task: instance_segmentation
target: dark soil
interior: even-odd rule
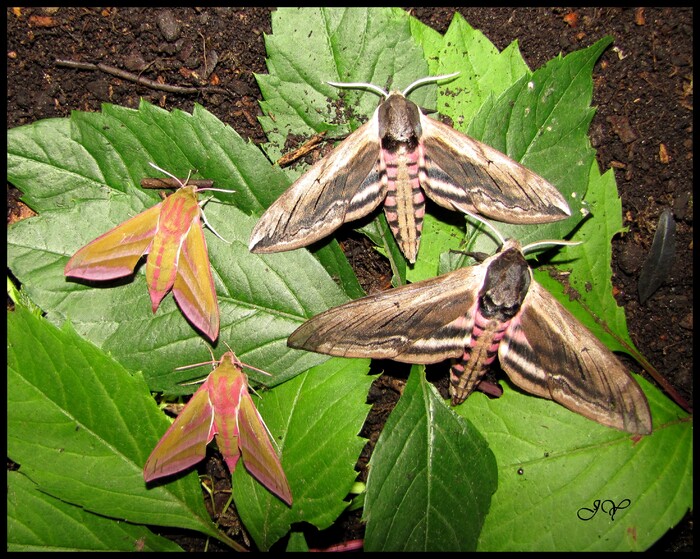
[[[613,240],[613,284],[618,302],[625,308],[630,334],[637,348],[692,406],[693,261],[693,121],[693,8],[585,8],[574,10],[562,8],[459,8],[465,19],[501,49],[517,39],[526,62],[534,70],[552,58],[590,45],[607,34],[616,40],[596,64],[593,104],[598,107],[590,132],[601,170],[615,169],[627,230]],[[10,128],[52,117],[68,117],[72,110],[99,111],[104,102],[135,108],[142,97],[169,110],[177,108],[191,112],[196,101],[255,143],[266,141],[258,122],[260,94],[253,73],[266,73],[264,35],[271,33],[270,8],[7,8],[7,123]],[[640,271],[650,248],[660,212],[671,207],[676,221],[676,255],[663,285],[644,303],[639,302],[637,285]],[[405,370],[380,362],[377,370],[387,369],[375,383],[369,397],[374,407],[363,433],[373,442],[402,390]],[[362,238],[348,233],[343,245],[368,291],[387,287],[388,267]],[[174,93],[140,85],[100,71],[78,70],[56,65],[57,58],[111,66],[165,84],[199,89],[198,93]],[[363,537],[358,513],[344,515],[330,532],[307,534],[311,545],[317,548]],[[655,546],[654,550],[691,551],[693,544],[691,512]],[[455,8],[413,8],[411,13],[441,33],[446,32]],[[170,534],[187,550],[202,550],[203,539],[194,534]],[[8,188],[8,221],[22,213],[14,192]],[[361,468],[370,454],[371,442],[359,463]]]

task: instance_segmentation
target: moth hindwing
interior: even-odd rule
[[[254,252],[276,252],[304,247],[329,235],[344,223],[366,216],[382,203],[388,222],[400,248],[409,262],[414,263],[417,257],[427,197],[444,208],[480,214],[503,222],[523,224],[546,223],[570,217],[570,209],[558,190],[544,179],[497,150],[424,115],[406,96],[415,87],[450,76],[439,76],[416,81],[403,92],[387,93],[372,84],[331,84],[336,86],[369,88],[383,95],[384,99],[368,121],[345,139],[333,152],[315,164],[280,196],[261,217],[251,234],[250,250]]]
[[[640,387],[617,358],[549,293],[534,280],[518,242],[506,241],[501,251],[477,265],[359,299],[321,313],[301,325],[288,339],[288,346],[337,356],[388,359],[411,363],[436,363],[452,357],[450,394],[454,405],[464,402],[496,357],[514,384],[535,395],[554,400],[573,411],[604,425],[639,434],[651,433],[652,425],[648,403]]]

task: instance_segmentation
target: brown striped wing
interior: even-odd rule
[[[482,265],[459,269],[451,273],[362,298],[328,310],[303,323],[288,339],[288,346],[343,357],[387,358],[410,363],[437,363],[447,358],[461,356],[469,339],[479,292],[486,268]]]
[[[422,184],[427,195],[435,202],[449,209],[467,210],[502,222],[524,224],[553,222],[567,218],[571,215],[568,205],[557,189],[546,180],[494,148],[471,138],[440,122],[421,115],[422,139],[426,155],[425,160],[426,176]]]
[[[252,252],[263,253],[284,251],[304,247],[327,236],[345,222],[357,219],[372,212],[385,198],[385,189],[378,167],[380,148],[376,112],[373,117],[349,136],[330,154],[315,164],[283,193],[263,214],[252,232],[249,247]]]
[[[632,433],[647,434],[653,429],[648,403],[640,387],[617,358],[549,293],[533,280],[519,315],[514,319],[499,347],[500,364],[514,383],[527,392],[553,400],[574,411],[599,423]]]

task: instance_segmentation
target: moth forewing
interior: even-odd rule
[[[206,446],[214,438],[213,422],[214,418],[213,409],[209,400],[208,386],[202,385],[194,394],[160,440],[145,463],[143,473],[146,482],[162,477],[174,474],[190,467],[203,459],[206,454]]]
[[[250,395],[246,393],[241,400],[240,414],[241,418],[240,424],[239,443],[244,463],[251,474],[270,490],[288,504],[292,505],[292,495],[291,490],[276,450],[273,446],[274,441],[261,416],[254,404]]]
[[[308,320],[289,336],[287,343],[290,347],[345,357],[389,358],[408,363],[435,363],[461,354],[468,335],[476,300],[474,294],[481,282],[484,267],[460,268],[448,274],[361,298],[328,310]]]
[[[652,431],[651,416],[646,396],[619,359],[548,292],[540,285],[533,281],[517,319],[513,322],[499,348],[499,362],[513,382],[521,388],[536,395],[553,400],[578,413],[601,424],[634,433],[647,434]]]
[[[64,268],[64,275],[92,281],[102,281],[115,279],[132,274],[136,265],[150,245],[157,226],[157,220],[162,204],[157,204],[126,221],[117,227],[105,233],[77,251],[70,259]]]
[[[252,233],[249,246],[252,252],[277,252],[306,246],[330,234],[344,223],[367,215],[383,202],[388,222],[400,248],[409,262],[415,262],[419,248],[426,196],[440,205],[453,210],[476,212],[508,223],[542,223],[560,220],[570,216],[569,206],[553,185],[498,151],[422,114],[416,104],[397,91],[386,93],[372,84],[333,84],[338,86],[369,88],[385,97],[368,122],[355,131],[332,152],[303,175],[261,216]],[[445,77],[415,81],[405,92],[426,83]]]
[[[376,119],[371,119],[351,134],[330,154],[316,163],[284,192],[263,214],[251,233],[249,248],[253,253],[268,253],[290,250],[307,246],[329,235],[345,222],[367,215],[379,205],[384,198],[383,186],[375,169],[378,163],[379,144]]]
[[[494,148],[467,136],[436,120],[421,115],[424,149],[427,155],[425,166],[425,176],[421,182],[428,196],[443,207],[480,214],[502,222],[520,224],[548,223],[565,219],[572,214],[564,198],[553,185],[543,178]]]

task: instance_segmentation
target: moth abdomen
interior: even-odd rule
[[[452,398],[452,405],[457,405],[463,402],[473,390],[496,358],[500,344],[511,321],[503,321],[486,318],[481,312],[477,310],[471,333],[469,344],[465,347],[463,355],[454,361],[450,371],[450,394]]]
[[[382,150],[382,163],[385,170],[385,177],[387,193],[384,203],[384,210],[390,227],[402,251],[410,262],[414,263],[417,255],[425,210],[425,197],[419,181],[419,155],[418,150],[400,149],[394,152]]]

